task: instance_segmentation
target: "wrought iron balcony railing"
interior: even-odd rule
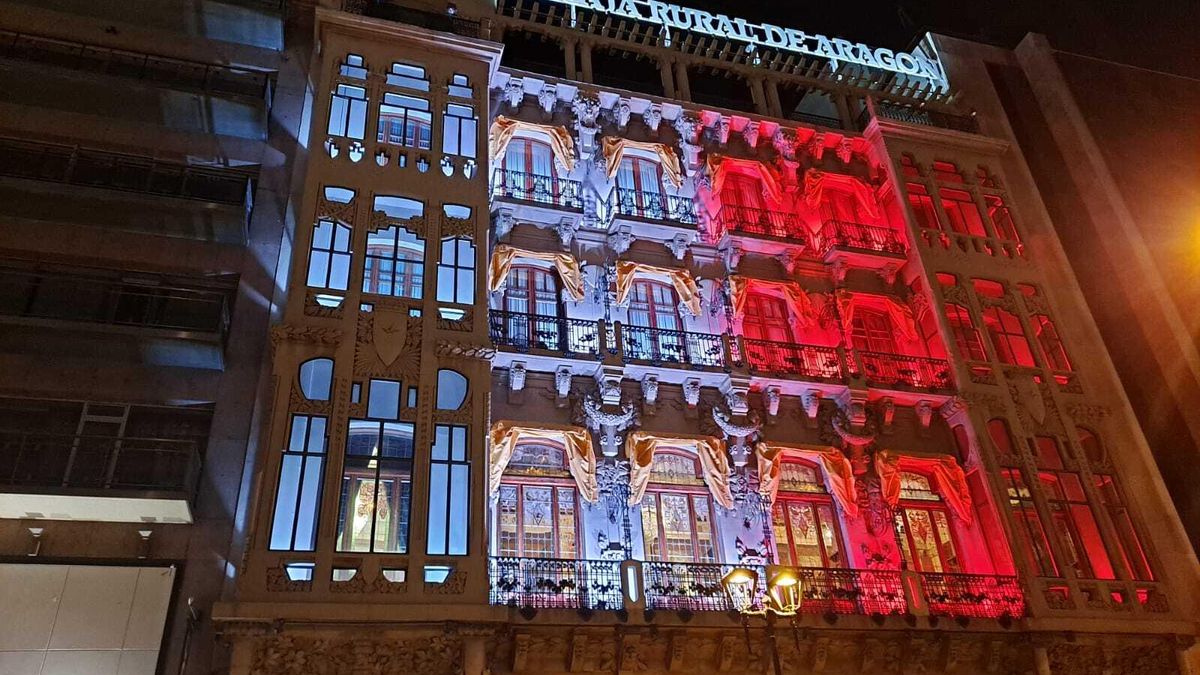
[[[501,169],[497,169],[493,172],[491,188],[493,198],[506,198],[575,209],[582,209],[581,182],[550,175],[535,174]]]
[[[715,235],[725,232],[730,232],[773,237],[790,240],[798,244],[804,244],[809,240],[802,223],[796,215],[788,212],[733,205],[723,205],[715,219]]]
[[[599,323],[592,320],[581,320],[497,310],[492,310],[489,315],[489,329],[491,340],[495,345],[515,348],[520,351],[539,350],[587,356],[600,356]]]
[[[184,492],[190,496],[194,493],[200,467],[200,450],[196,441],[184,439],[162,439],[0,431],[0,484],[19,486],[96,490],[122,490],[156,492]]]
[[[721,582],[722,578],[736,567],[744,566],[694,563],[642,562],[645,603],[648,609],[705,611],[726,611],[732,609]],[[761,578],[765,578],[765,568],[747,567],[757,571]]]
[[[801,581],[802,599],[801,612],[816,614],[832,613],[837,614],[884,615],[903,614],[908,610],[902,583],[901,572],[897,570],[870,570],[823,568],[796,568]]]
[[[502,557],[491,557],[489,561],[490,589],[490,604],[519,607],[616,610],[624,608],[620,570],[622,561],[600,560],[572,560]]]
[[[966,574],[922,573],[921,578],[923,593],[931,615],[976,618],[999,618],[1005,616],[1017,618],[1025,615],[1026,605],[1023,593],[1016,577],[1009,576]]]
[[[746,359],[751,370],[775,374],[792,375],[816,379],[839,379],[844,377],[844,369],[837,349],[833,347],[800,344],[753,339],[744,339]]]
[[[952,388],[951,369],[949,362],[944,359],[877,352],[858,351],[857,355],[862,366],[867,383],[879,385],[894,385],[939,390]]]
[[[623,357],[629,360],[647,361],[654,364],[669,363],[685,364],[696,367],[724,367],[726,363],[723,337],[719,335],[689,332],[628,325],[622,325],[623,342],[622,349]]]
[[[824,256],[832,249],[839,248],[899,255],[906,254],[906,246],[899,233],[890,228],[834,219],[824,221],[816,243],[818,255]]]
[[[690,225],[696,225],[697,218],[693,199],[656,192],[641,191],[636,189],[619,187],[614,190],[612,198],[615,211],[619,215]]]

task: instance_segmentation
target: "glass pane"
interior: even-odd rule
[[[498,530],[499,536],[497,550],[499,556],[518,556],[517,486],[502,485],[500,489],[498,509]]]
[[[961,572],[956,550],[953,543],[946,513],[939,511],[931,512],[936,529],[937,540],[940,547],[941,558],[946,572]]]
[[[270,546],[271,550],[283,550],[290,549],[292,537],[300,479],[301,457],[295,456],[284,456],[281,467],[280,478],[276,501]]]
[[[566,559],[576,559],[576,531],[575,494],[572,488],[557,488],[558,508],[558,531],[559,535],[558,552],[558,557]]]
[[[840,548],[840,544],[834,518],[835,518],[831,507],[827,505],[821,505],[817,507],[819,516],[821,535],[826,557],[826,567],[842,567],[844,563]]]
[[[692,539],[693,535],[690,510],[687,497],[683,495],[671,494],[661,494],[660,499],[660,514],[664,534],[667,560],[673,562],[692,562],[696,560],[695,552]]]
[[[448,465],[440,463],[433,463],[430,467],[430,473],[428,527],[428,536],[427,553],[434,555],[446,554],[447,522]]]
[[[451,466],[450,485],[450,502],[448,550],[448,555],[465,555],[467,551],[467,541],[469,516],[468,512],[469,500],[469,466],[462,464]]]
[[[824,567],[824,561],[821,552],[818,525],[816,521],[813,508],[810,504],[799,502],[792,502],[787,505],[787,511],[789,526],[795,552],[795,557],[799,566],[808,567]]]
[[[695,524],[698,560],[705,563],[715,562],[716,558],[712,517],[710,505],[707,496],[693,495],[692,500],[693,509],[695,516]]]
[[[909,537],[912,545],[911,558],[915,562],[917,571],[932,572],[944,572],[942,561],[938,549],[933,525],[928,511],[904,508],[903,513],[909,532]]]
[[[525,486],[524,491],[522,521],[524,550],[523,555],[527,557],[553,557],[554,542],[552,504],[552,489],[547,487]]]
[[[772,525],[777,551],[777,564],[792,566],[797,564],[793,559],[790,542],[788,536],[788,527],[784,502],[776,501],[773,507],[772,518]]]
[[[646,559],[652,561],[662,560],[662,556],[659,535],[657,512],[657,496],[648,494],[643,500],[640,510],[642,518],[643,536]]]

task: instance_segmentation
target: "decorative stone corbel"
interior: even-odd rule
[[[747,415],[747,423],[741,424],[733,422],[733,414],[715,407],[712,412],[713,420],[725,435],[730,455],[734,466],[741,467],[748,465],[750,453],[749,444],[761,429],[761,421],[753,418],[758,415]]]
[[[931,423],[933,412],[933,406],[931,401],[927,400],[919,400],[913,408],[923,429],[929,429]]]
[[[772,385],[765,388],[762,392],[763,402],[769,417],[768,422],[773,424],[778,415],[781,399],[781,388],[777,385]]]
[[[608,234],[606,238],[608,247],[618,255],[625,253],[631,245],[634,239],[631,226],[627,225],[621,225],[619,229]]]
[[[852,388],[848,388],[837,398],[837,403],[851,425],[855,427],[861,427],[866,424],[866,405],[868,392],[864,390],[860,390]]]
[[[742,129],[742,134],[745,141],[750,148],[756,148],[758,143],[760,131],[760,122],[753,120],[749,120]]]
[[[595,155],[596,145],[596,137],[599,131],[597,119],[601,110],[599,98],[593,93],[586,93],[580,90],[572,102],[572,110],[576,118],[575,125],[579,147],[580,158],[585,161],[590,159]]]
[[[524,389],[526,381],[526,373],[527,375],[526,363],[522,361],[515,361],[510,364],[509,371],[509,385],[510,391],[520,391]]]
[[[895,283],[897,278],[898,273],[904,263],[890,262],[885,264],[875,271],[878,275],[886,284],[891,285]]]
[[[619,130],[625,130],[631,118],[631,113],[630,102],[628,98],[622,96],[618,101],[613,110],[615,122]]]
[[[658,376],[653,374],[646,374],[641,381],[641,385],[644,401],[648,410],[653,409],[657,404],[657,400],[659,389],[659,383]]]
[[[730,242],[719,251],[725,264],[726,271],[731,274],[736,272],[745,251],[740,245]]]
[[[592,395],[583,399],[582,406],[590,429],[599,433],[602,453],[606,457],[616,457],[624,440],[620,433],[631,426],[635,421],[635,413],[632,405],[628,403],[620,404],[618,390],[618,402],[612,406],[619,406],[620,412],[609,412],[604,410],[605,404]]]
[[[572,382],[572,371],[570,366],[563,365],[558,367],[555,371],[555,386],[557,397],[560,403],[566,400],[569,394]]]
[[[713,128],[718,141],[722,145],[727,145],[731,129],[731,120],[729,116],[721,115],[714,120]]]
[[[702,148],[698,141],[700,131],[703,127],[700,119],[693,114],[681,114],[674,120],[674,126],[680,137],[680,147],[683,152],[685,163],[688,169],[693,171],[699,168],[699,154]]]
[[[564,249],[568,248],[580,226],[580,221],[574,217],[562,217],[554,227],[561,244]]]
[[[701,391],[701,381],[697,378],[689,378],[684,380],[682,387],[682,391],[685,402],[689,408],[694,408],[698,405]]]
[[[547,118],[552,116],[556,105],[558,101],[557,86],[553,84],[547,83],[541,89],[538,93],[538,101],[541,108]]]
[[[836,286],[840,286],[844,285],[847,274],[849,270],[849,266],[844,259],[839,257],[832,261],[831,268],[831,275]]]
[[[884,397],[877,403],[882,425],[881,433],[890,434],[894,429],[893,425],[895,410],[895,403],[891,397]]]
[[[750,378],[730,376],[721,385],[720,392],[725,395],[727,404],[734,415],[746,415],[749,411],[748,395],[750,387]]]
[[[694,233],[680,233],[663,243],[672,253],[677,260],[683,260],[694,239]]]
[[[826,133],[820,131],[813,134],[808,141],[805,149],[808,154],[818,161],[822,160],[825,151]]]
[[[653,103],[646,107],[642,117],[644,122],[653,132],[657,133],[660,124],[662,120],[662,113],[661,104]]]
[[[508,105],[514,109],[519,108],[524,98],[525,93],[523,79],[515,77],[510,77],[504,88],[504,98]]]
[[[797,274],[803,265],[811,260],[806,253],[794,248],[789,248],[783,255],[782,262],[789,274],[793,276]]]
[[[781,127],[777,128],[772,137],[772,143],[777,152],[786,160],[794,161],[796,156],[796,150],[797,138],[795,129]]]
[[[512,230],[516,223],[515,214],[511,208],[500,208],[494,217],[494,229],[498,241],[507,237]]]
[[[802,394],[801,399],[802,407],[809,423],[809,426],[815,425],[821,402],[823,395],[822,391],[814,389],[809,389]]]
[[[840,161],[847,164],[851,161],[853,152],[853,145],[850,138],[843,137],[836,149],[837,156]]]
[[[943,403],[938,409],[938,413],[951,425],[965,423],[969,407],[967,401],[960,397],[956,396]]]

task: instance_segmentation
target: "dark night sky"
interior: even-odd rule
[[[895,48],[905,48],[924,30],[971,38],[1012,48],[1028,32],[1045,33],[1056,48],[1149,68],[1200,78],[1200,0],[974,0],[755,0],[689,0],[680,4],[800,29]]]

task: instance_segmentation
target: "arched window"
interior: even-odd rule
[[[411,298],[422,298],[424,267],[425,241],[407,229],[393,226],[368,234],[367,247],[363,280],[363,292]]]
[[[640,507],[646,558],[651,561],[712,563],[718,561],[712,500],[703,480],[698,460],[694,454],[685,451],[665,450],[661,449],[654,455],[649,485]]]
[[[506,172],[505,188],[510,196],[521,199],[546,203],[554,203],[555,197],[559,194],[553,152],[549,143],[533,138],[519,137],[512,139],[507,148],[504,160],[504,168]]]
[[[664,282],[637,279],[633,284],[629,310],[629,326],[625,329],[626,342],[631,358],[659,362],[684,362],[686,358],[684,337],[682,332],[683,324],[678,312],[679,299],[673,288]]]
[[[557,275],[553,271],[528,265],[515,265],[510,268],[504,293],[504,307],[509,338],[518,346],[557,351],[563,350],[565,342],[560,317],[560,289]]]
[[[949,302],[944,305],[948,323],[960,355],[967,360],[978,361],[985,361],[987,358],[980,335],[967,308],[959,304]]]
[[[760,293],[750,292],[746,298],[743,317],[742,330],[743,336],[748,338],[790,343],[795,341],[789,318],[788,307],[782,298]]]
[[[900,472],[901,497],[900,506],[893,513],[902,556],[908,568],[920,572],[949,573],[960,572],[961,568],[947,510],[940,496],[933,491],[928,477],[917,473]]]
[[[499,493],[496,534],[496,554],[502,556],[560,559],[575,559],[578,555],[579,525],[577,493],[568,471],[565,450],[557,444],[545,442],[518,444],[502,479]]]
[[[1029,367],[1035,366],[1031,348],[1019,319],[1013,314],[997,306],[990,306],[985,309],[983,314],[988,333],[999,360],[1007,364]]]
[[[772,519],[778,564],[793,566],[821,568],[839,568],[845,566],[845,558],[842,552],[842,542],[832,502],[816,467],[806,462],[787,460],[782,463],[778,496],[773,507]]]
[[[861,306],[855,308],[852,321],[852,339],[854,348],[860,351],[874,352],[892,354],[897,352],[894,333],[895,329],[887,313],[876,309]]]
[[[616,195],[618,211],[625,215],[638,216],[662,220],[667,216],[662,191],[662,169],[659,162],[645,158],[626,155],[621,161],[616,176]]]

